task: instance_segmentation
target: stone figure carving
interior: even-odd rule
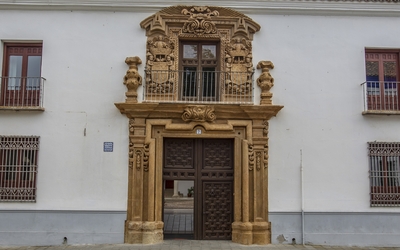
[[[261,105],[266,104],[272,104],[272,93],[270,93],[270,90],[273,86],[274,80],[270,73],[269,74],[269,70],[274,68],[273,62],[269,61],[260,61],[257,66],[257,69],[262,69],[262,72],[260,76],[257,80],[257,84],[261,89],[262,90],[261,95],[261,99],[260,103]]]
[[[136,103],[137,103],[137,90],[140,85],[142,85],[142,78],[139,73],[138,71],[138,67],[142,62],[140,58],[136,56],[134,57],[127,57],[125,61],[126,64],[128,64],[129,68],[124,77],[124,86],[125,84],[129,92],[126,92],[127,100],[127,102]]]

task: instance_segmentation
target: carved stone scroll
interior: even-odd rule
[[[272,94],[270,90],[274,84],[274,80],[270,73],[269,74],[269,70],[274,68],[273,62],[269,61],[260,61],[257,66],[257,69],[262,69],[262,72],[260,76],[257,80],[257,84],[261,89],[262,93],[261,94],[261,99],[260,104],[263,105],[268,105],[272,104]]]
[[[184,109],[184,111],[182,115],[182,120],[186,122],[190,121],[205,122],[213,122],[216,118],[215,111],[214,113],[214,108],[209,106],[189,106]]]
[[[129,65],[129,68],[124,78],[124,82],[123,82],[126,86],[128,90],[126,93],[127,98],[126,102],[129,103],[137,103],[137,90],[140,84],[141,86],[142,84],[142,78],[139,73],[138,71],[138,67],[142,62],[140,58],[136,56],[134,57],[128,57],[126,58],[125,63]]]
[[[192,7],[190,10],[184,9],[182,10],[182,14],[186,15],[190,15],[188,21],[184,24],[183,28],[183,32],[188,33],[193,33],[198,35],[203,34],[210,34],[217,33],[217,29],[215,24],[211,20],[211,16],[218,16],[219,12],[215,10],[211,11],[208,7],[204,6],[200,7],[198,6],[194,6],[196,7]]]

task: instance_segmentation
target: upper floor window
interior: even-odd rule
[[[396,142],[369,142],[369,162],[370,184],[371,202],[371,206],[400,206],[400,143]]]
[[[181,42],[180,54],[182,57],[180,61],[182,83],[180,92],[181,100],[188,101],[218,101],[219,97],[218,90],[219,90],[218,79],[221,78],[220,73],[218,70],[218,62],[219,48],[218,43],[206,42]]]
[[[0,136],[0,201],[36,201],[36,186],[38,163],[39,137],[35,136]]]
[[[399,79],[399,51],[391,51],[367,50],[365,55],[366,69],[366,83],[364,83],[364,87],[366,99],[366,110],[385,111],[396,111],[400,110]]]
[[[43,82],[41,75],[42,49],[42,44],[38,43],[31,44],[19,43],[5,43],[4,48],[4,54],[2,74],[0,106],[11,107],[38,107],[42,106]]]

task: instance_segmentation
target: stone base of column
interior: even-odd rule
[[[133,104],[138,103],[137,96],[137,92],[125,92],[126,98],[127,96],[126,100],[126,104],[127,103]]]
[[[163,242],[163,228],[164,224],[162,221],[152,222],[126,221],[125,232],[125,243],[132,244],[154,244]]]
[[[239,222],[233,222],[232,225],[232,240],[233,242],[245,245],[249,245],[253,244],[262,245],[270,244],[271,242],[270,222],[245,222],[247,223]]]
[[[272,98],[273,94],[269,92],[265,93],[262,93],[261,96],[260,105],[272,105]]]

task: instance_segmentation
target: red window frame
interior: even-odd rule
[[[2,94],[0,100],[0,106],[39,106],[41,93],[41,73],[42,47],[42,43],[4,43],[4,52],[3,61],[1,90]],[[19,73],[18,71],[18,76],[10,76],[10,65],[12,56],[19,57],[21,58],[21,68]],[[30,61],[29,59],[34,56],[40,57],[40,62],[39,69],[36,69],[35,76],[29,76],[28,66]]]
[[[400,69],[399,56],[400,58],[400,50],[367,49],[365,51],[367,95],[367,100],[368,110],[400,110],[400,85],[399,83],[400,79],[399,75]],[[390,73],[388,73],[389,66],[392,68]]]

